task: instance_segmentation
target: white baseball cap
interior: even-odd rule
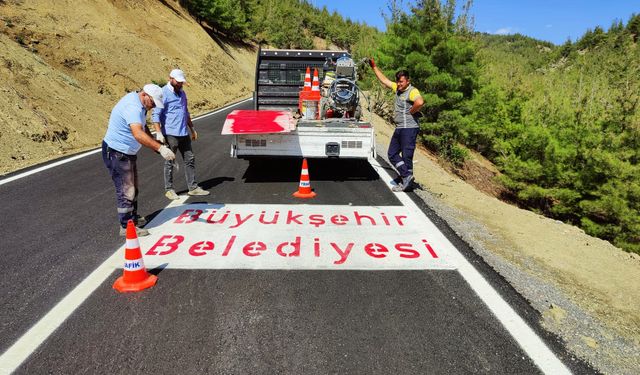
[[[160,109],[164,108],[163,99],[162,89],[157,85],[153,84],[148,84],[143,87],[143,91],[150,96],[151,96],[155,104],[156,108],[160,108]]]
[[[186,82],[186,79],[183,71],[179,69],[175,69],[170,72],[169,76],[179,82]]]

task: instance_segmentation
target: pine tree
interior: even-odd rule
[[[640,38],[640,14],[633,14],[627,24],[626,30],[632,35],[633,41],[635,43],[637,43],[639,38]]]
[[[464,34],[464,29],[454,17],[455,1],[451,0],[442,3],[438,0],[420,0],[409,14],[398,12],[391,3],[392,14],[388,19],[387,32],[382,39],[380,47],[376,54],[377,60],[387,76],[392,77],[397,70],[403,69],[410,72],[412,84],[420,90],[425,101],[425,105],[422,111],[425,116],[422,126],[421,136],[427,145],[446,156],[459,162],[464,158],[464,152],[457,144],[460,137],[459,129],[462,116],[459,110],[463,103],[472,97],[474,90],[477,86],[478,68],[475,62],[475,49],[469,37]]]

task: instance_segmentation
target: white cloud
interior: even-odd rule
[[[545,28],[551,28],[554,26],[551,24],[547,24],[546,23]]]
[[[502,35],[511,34],[513,33],[513,29],[510,27],[504,27],[499,29],[492,33],[495,34]]]

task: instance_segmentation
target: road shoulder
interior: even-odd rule
[[[540,313],[543,327],[564,339],[568,349],[600,370],[607,373],[634,373],[640,369],[640,289],[640,256],[624,252],[607,242],[587,235],[580,229],[515,207],[479,191],[459,178],[447,172],[426,153],[420,151],[415,154],[414,174],[420,187],[414,192],[441,217],[479,255],[504,278]],[[372,121],[376,129],[378,154],[386,158],[386,149],[393,127],[377,116],[372,114]]]

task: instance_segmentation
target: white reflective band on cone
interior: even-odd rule
[[[310,182],[308,181],[301,181],[299,185],[299,186],[304,187],[308,187],[310,186]]]
[[[307,175],[309,173],[308,170],[309,169],[302,169],[301,172],[301,174],[303,174]]]
[[[125,260],[124,267],[125,270],[130,271],[136,271],[144,269],[144,263],[142,258],[135,260]]]
[[[138,248],[140,247],[139,242],[140,241],[136,238],[137,239],[126,239],[126,248],[129,249],[133,249]]]

